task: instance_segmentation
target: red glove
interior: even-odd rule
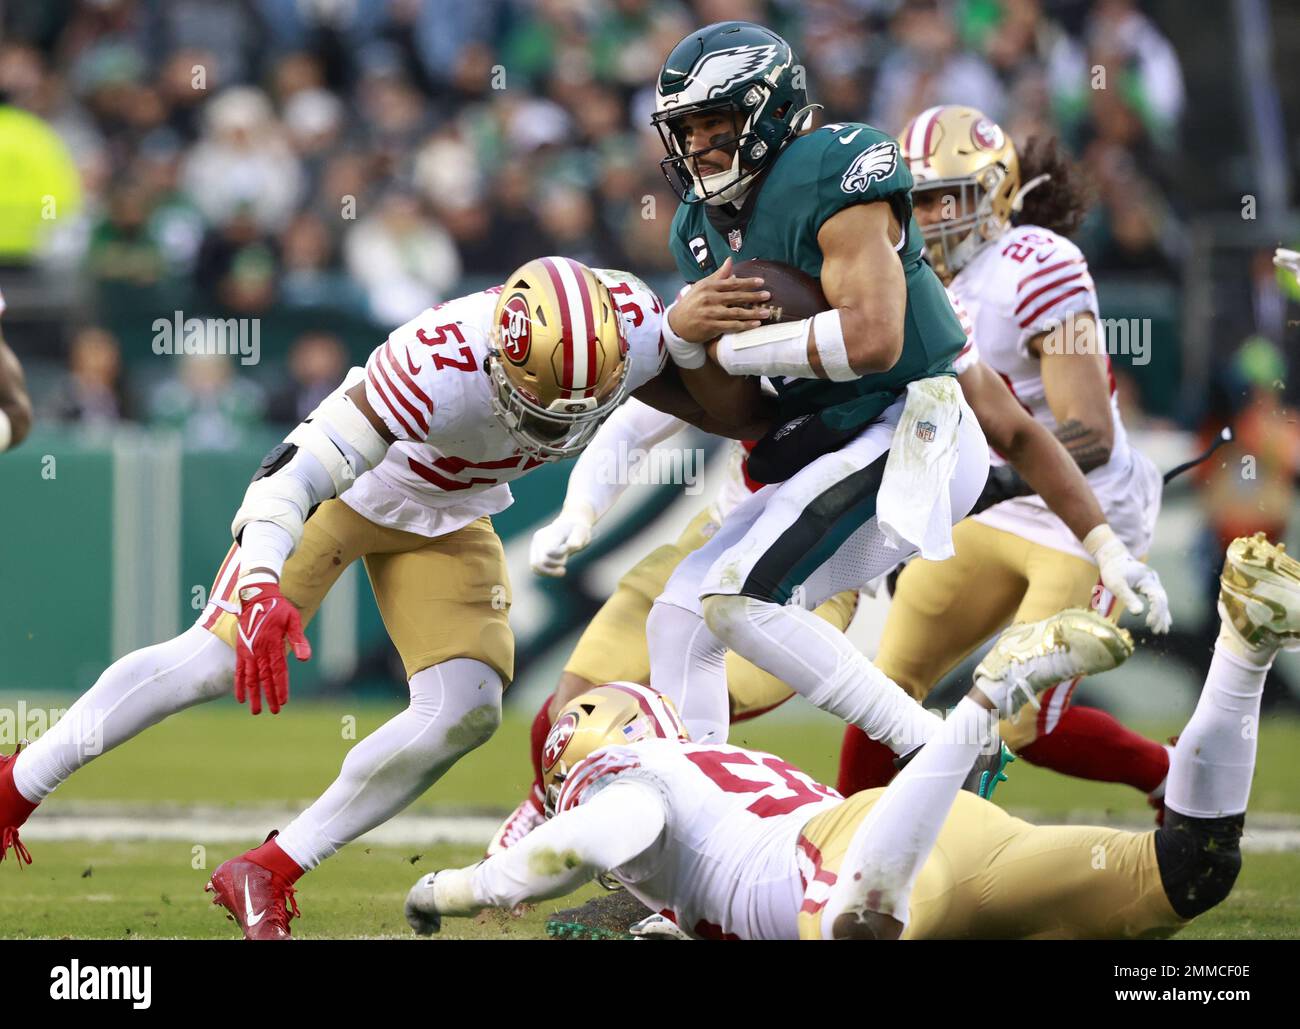
[[[249,583],[237,589],[241,604],[236,644],[235,695],[241,705],[247,697],[252,715],[260,714],[264,694],[271,713],[276,714],[288,699],[288,671],[285,645],[287,640],[299,662],[311,657],[311,648],[303,633],[299,612],[281,593],[277,582],[268,573],[264,578],[254,574]]]

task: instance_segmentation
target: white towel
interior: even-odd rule
[[[954,554],[949,486],[958,459],[958,429],[964,404],[959,384],[954,376],[934,376],[909,383],[903,412],[895,431],[877,501],[877,521],[890,544],[902,548],[904,540],[929,560],[945,560]]]

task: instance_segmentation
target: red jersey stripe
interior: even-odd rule
[[[384,349],[390,365],[396,372],[415,398],[431,412],[433,405],[431,398],[420,388],[413,378],[396,358],[391,349],[391,342],[385,342]]]
[[[1080,257],[1059,262],[1037,270],[1021,279],[1017,289],[1017,293],[1021,292],[1032,281],[1045,275],[1051,274],[1073,264],[1081,264],[1085,261]]]
[[[371,366],[367,366],[367,375],[369,383],[374,389],[378,398],[382,401],[385,408],[394,418],[402,428],[409,439],[414,441],[420,439],[419,435],[406,421],[396,409],[392,401],[385,392],[384,388],[375,372],[374,366],[378,363],[372,361]]]
[[[1087,293],[1091,290],[1091,285],[1080,285],[1062,294],[1050,299],[1020,323],[1022,329],[1027,328],[1035,322],[1044,313],[1070,297],[1082,293]]]
[[[422,434],[421,439],[428,436],[428,418],[425,412],[415,405],[393,381],[390,371],[400,379],[406,376],[388,349],[386,344],[377,363],[379,374],[382,375],[392,394],[411,416],[415,423],[420,429]]]
[[[1072,281],[1082,278],[1087,273],[1082,269],[1068,273],[1038,288],[1024,297],[1013,311],[1013,315],[1017,316],[1030,304],[1043,294]]]

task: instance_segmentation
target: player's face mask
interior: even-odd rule
[[[695,109],[688,114],[672,119],[656,119],[655,123],[669,156],[663,162],[666,172],[676,176],[682,186],[690,188],[696,196],[713,205],[738,202],[742,199],[758,168],[746,166],[743,156],[752,150],[756,159],[766,155],[767,147],[752,130],[753,110],[747,113],[738,109],[729,101],[712,107]]]

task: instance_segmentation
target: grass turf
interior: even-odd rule
[[[245,710],[225,703],[179,715],[73,777],[47,804],[50,812],[73,802],[249,804],[297,804],[316,796],[333,778],[347,749],[397,710],[392,706],[303,704],[274,717],[251,718]],[[127,938],[132,937],[236,938],[238,933],[201,891],[209,870],[239,847],[211,845],[197,858],[189,843],[48,841],[34,847],[37,864],[21,870],[0,864],[1,937]],[[478,848],[452,845],[406,849],[353,845],[303,880],[300,899],[306,918],[294,923],[295,935],[303,937],[409,937],[401,910],[405,892],[421,872],[476,860]],[[1300,853],[1249,854],[1233,897],[1181,934],[1183,938],[1293,938],[1300,934]],[[422,811],[509,810],[522,795],[531,776],[526,753],[527,717],[512,714],[489,743],[460,763],[415,806]],[[1006,807],[1034,809],[1040,821],[1084,811],[1128,817],[1147,810],[1144,797],[1127,787],[1077,781],[1020,763],[997,797]],[[732,742],[778,753],[823,780],[833,782],[841,728],[831,719],[814,714],[804,717],[769,717],[735,727]],[[1251,809],[1255,812],[1300,813],[1300,797],[1295,788],[1300,757],[1300,721],[1265,720]],[[571,898],[545,903],[517,918],[495,913],[475,920],[448,920],[441,938],[539,938],[548,914],[600,890],[590,885]],[[1174,727],[1146,727],[1160,739]]]

